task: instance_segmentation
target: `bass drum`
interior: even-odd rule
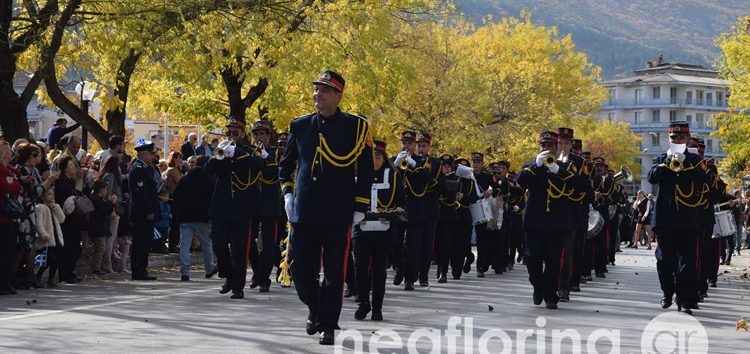
[[[588,222],[587,238],[590,239],[596,236],[602,229],[604,225],[604,220],[599,212],[590,208]]]

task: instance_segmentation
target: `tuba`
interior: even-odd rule
[[[633,180],[633,175],[631,171],[627,166],[623,165],[622,164],[620,171],[612,177],[616,183],[622,183],[623,181],[632,182]]]

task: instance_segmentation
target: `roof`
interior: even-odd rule
[[[728,87],[728,81],[720,78],[706,77],[676,74],[672,73],[662,73],[658,74],[646,74],[620,79],[604,81],[601,84],[606,86],[644,84],[687,84],[711,86],[715,86]]]

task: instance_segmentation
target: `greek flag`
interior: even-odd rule
[[[34,267],[37,269],[44,267],[47,263],[47,257],[48,253],[46,248],[45,250],[36,255],[34,261]]]

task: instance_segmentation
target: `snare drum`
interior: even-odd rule
[[[472,216],[473,224],[476,225],[485,223],[489,222],[492,218],[492,207],[490,199],[482,199],[477,202],[470,205],[470,209]]]
[[[715,221],[713,233],[712,238],[716,238],[725,237],[736,234],[736,226],[734,218],[732,212],[728,210],[715,212]]]

